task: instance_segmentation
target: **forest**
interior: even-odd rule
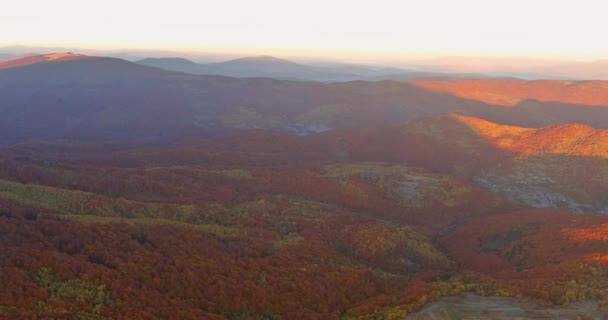
[[[452,115],[422,119],[388,127],[348,128],[306,136],[256,129],[207,138],[187,138],[175,144],[95,144],[27,141],[0,149],[0,278],[0,319],[104,319],[401,319],[438,298],[473,292],[480,295],[514,297],[557,306],[585,299],[608,305],[608,216],[573,212],[560,201],[541,208],[515,201],[476,181],[483,174],[504,177],[527,166],[543,166],[544,178],[560,181],[560,195],[586,209],[604,206],[590,190],[607,190],[606,179],[592,177],[608,173],[604,144],[606,132],[579,125],[533,129],[500,125],[474,118]],[[568,170],[588,175],[592,185],[568,187]],[[554,162],[551,157],[571,157],[569,162]],[[556,186],[546,184],[547,193]]]
[[[252,320],[289,319],[402,320],[435,303],[471,294],[561,309],[578,302],[593,304],[608,317],[608,116],[606,81],[583,81],[494,79],[434,81],[371,81],[325,82],[263,78],[234,78],[217,75],[197,75],[146,66],[120,59],[60,53],[0,62],[0,308],[0,319],[211,319]]]

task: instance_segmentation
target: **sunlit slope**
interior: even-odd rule
[[[41,55],[30,56],[6,61],[0,62],[0,69],[6,69],[22,67],[42,63],[52,63],[69,61],[84,60],[92,60],[97,58],[78,54],[68,53],[60,53]]]
[[[501,125],[476,118],[453,115],[453,117],[469,127],[481,137],[499,148],[513,153],[520,157],[526,157],[542,155],[560,155],[608,158],[608,130],[596,129],[582,124],[567,124],[541,128],[525,128],[513,126]]]
[[[541,128],[527,128],[501,125],[480,119],[452,114],[422,119],[393,126],[356,128],[346,128],[309,136],[300,136],[264,130],[247,130],[219,137],[193,139],[165,147],[144,147],[107,153],[93,150],[68,152],[62,157],[66,160],[79,160],[101,166],[109,164],[124,167],[166,167],[159,170],[133,171],[141,180],[146,174],[162,180],[174,172],[183,171],[184,178],[192,187],[181,192],[171,191],[169,198],[200,196],[239,199],[248,198],[247,194],[234,192],[236,186],[249,186],[251,182],[234,180],[221,189],[209,187],[197,194],[192,193],[198,181],[184,174],[191,171],[194,176],[207,177],[217,176],[225,167],[252,169],[248,174],[268,179],[266,184],[254,183],[266,190],[274,190],[295,188],[291,181],[280,176],[286,172],[312,184],[330,186],[329,179],[312,174],[318,165],[339,162],[370,163],[390,163],[410,167],[420,167],[435,173],[449,174],[474,181],[485,189],[503,196],[522,206],[563,209],[589,213],[606,213],[608,205],[605,195],[608,190],[607,139],[606,131],[577,124],[570,124]],[[4,174],[11,175],[24,170],[18,166],[32,167],[31,163],[8,160]],[[52,145],[25,146],[22,151],[17,148],[6,152],[42,152],[39,156],[44,157]],[[169,184],[146,183],[153,190],[146,196],[154,198],[164,191]],[[195,171],[193,166],[219,166],[217,173],[203,170]],[[135,186],[124,189],[140,198]],[[360,205],[368,209],[375,206],[361,200]],[[328,198],[331,193],[322,193],[318,188],[319,196]],[[283,168],[279,171],[268,170],[276,166]],[[105,178],[100,183],[109,184],[109,180]]]
[[[0,277],[6,285],[0,289],[0,311],[15,319],[50,313],[59,318],[77,309],[83,317],[118,318],[126,314],[154,318],[262,318],[271,316],[324,319],[380,317],[402,319],[431,300],[471,291],[481,295],[531,297],[549,305],[589,299],[605,303],[605,287],[608,280],[605,257],[607,217],[577,213],[601,214],[607,191],[607,161],[600,149],[605,138],[604,131],[580,125],[528,128],[501,125],[476,118],[450,114],[391,125],[346,128],[305,136],[260,129],[239,130],[211,137],[195,136],[166,143],[147,144],[127,143],[87,144],[32,142],[0,148],[0,229],[3,235],[0,265],[11,272]],[[63,294],[53,288],[63,288],[78,295]],[[570,211],[532,209],[528,207],[556,208]]]
[[[149,67],[114,58],[92,57],[64,53],[4,62],[0,72],[0,94],[3,98],[0,122],[0,143],[21,142],[30,139],[93,141],[107,140],[162,141],[176,137],[208,135],[226,130],[267,129],[304,135],[336,129],[369,126],[388,126],[423,118],[454,113],[483,118],[499,123],[523,126],[542,126],[575,122],[600,127],[607,127],[608,108],[599,108],[585,97],[603,97],[607,91],[600,82],[570,84],[583,91],[563,94],[569,99],[559,102],[525,101],[516,108],[505,108],[491,101],[480,101],[427,88],[418,84],[393,81],[357,81],[330,83],[306,81],[292,81],[263,78],[234,78],[208,75],[200,76]],[[495,95],[492,88],[480,88],[479,93],[486,95]],[[456,86],[462,82],[447,83],[439,82],[443,86]],[[505,80],[504,84],[507,88],[511,82]]]
[[[462,98],[481,101],[492,104],[509,107],[515,106],[526,100],[535,100],[543,102],[558,102],[566,104],[576,104],[594,106],[608,106],[608,81],[573,81],[539,80],[532,81],[518,80],[463,80],[454,82],[425,81],[412,82],[416,86],[433,91],[454,95]]]
[[[479,119],[459,116],[453,116],[468,126],[481,137],[493,145],[512,154],[512,158],[480,173],[475,179],[483,187],[524,205],[570,210],[581,212],[600,214],[608,214],[608,201],[605,196],[608,191],[608,131],[577,124],[571,124],[540,128],[527,128],[499,125]]]
[[[529,128],[501,125],[480,119],[455,115],[450,115],[419,120],[396,127],[337,131],[323,135],[336,141],[331,154],[342,159],[373,161],[381,160],[420,166],[438,172],[444,172],[472,178],[484,188],[525,206],[571,210],[578,212],[601,214],[608,212],[608,202],[605,195],[608,190],[608,131],[577,124],[568,124],[542,128]]]

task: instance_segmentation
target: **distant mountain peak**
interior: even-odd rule
[[[64,53],[57,53],[42,55],[43,58],[47,61],[61,61],[79,59],[83,58],[87,58],[88,56],[80,54],[75,54],[70,52],[66,52]]]
[[[7,69],[32,65],[40,63],[72,61],[76,60],[95,59],[96,57],[89,56],[67,52],[62,53],[56,53],[40,55],[29,56],[16,59],[10,60],[0,63],[0,69]]]
[[[273,60],[285,60],[269,55],[258,55],[256,56],[252,56],[235,59],[234,60]]]
[[[185,62],[189,63],[196,64],[196,62],[189,60],[185,58],[179,57],[163,57],[157,58],[153,57],[149,57],[137,61],[137,63],[142,63],[148,61],[156,61],[175,62]]]
[[[279,58],[269,55],[260,55],[256,56],[253,56],[240,58],[231,60],[225,62],[223,63],[240,62],[254,62],[275,63],[288,63],[295,64],[295,62]]]

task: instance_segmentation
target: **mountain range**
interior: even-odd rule
[[[281,79],[316,81],[330,82],[364,80],[373,81],[390,80],[406,81],[417,79],[448,80],[498,78],[482,74],[466,73],[449,73],[414,71],[388,67],[374,67],[362,65],[334,64],[326,64],[322,66],[307,65],[269,56],[254,56],[215,63],[201,64],[182,58],[146,58],[135,63],[169,70],[201,75],[218,75],[243,78],[262,77]]]
[[[136,63],[148,66],[156,67],[168,70],[200,75],[218,75],[243,78],[261,77],[283,79],[332,81],[351,80],[358,76],[347,72],[341,72],[327,68],[304,65],[286,60],[280,59],[270,56],[256,56],[231,60],[223,62],[207,64],[200,64],[181,58],[149,58],[137,61]]]
[[[438,57],[432,56],[410,57],[406,55],[385,62],[375,61],[375,65],[359,63],[355,60],[346,63],[330,58],[312,60],[291,55],[287,59],[299,62],[297,64],[325,70],[330,69],[332,74],[337,73],[342,76],[356,74],[358,78],[349,80],[379,80],[420,79],[430,75],[433,80],[480,79],[494,78],[498,79],[515,78],[534,80],[547,79],[558,80],[608,80],[608,63],[601,57],[594,60],[576,61],[567,59],[549,58],[544,59],[529,57],[445,56]],[[229,52],[201,52],[191,51],[136,49],[112,50],[62,47],[12,46],[0,47],[0,61],[34,55],[34,53],[47,54],[59,52],[80,52],[88,55],[114,57],[131,61],[149,60],[150,63],[166,64],[168,68],[172,63],[161,62],[165,60],[187,59],[198,64],[213,65],[219,62],[243,59],[243,53]],[[381,77],[369,78],[370,72]],[[250,58],[269,57],[252,55]],[[191,70],[196,70],[199,66],[192,66]],[[261,73],[254,76],[263,76]],[[311,76],[310,72],[305,74]]]
[[[432,115],[452,112],[486,119],[500,123],[524,126],[538,126],[574,122],[605,128],[608,109],[603,106],[604,81],[563,83],[559,81],[485,80],[446,82],[356,81],[330,83],[281,80],[266,78],[238,78],[182,73],[144,66],[115,58],[93,57],[66,53],[24,58],[0,63],[0,93],[3,97],[1,127],[3,141],[15,142],[25,139],[45,137],[129,136],[133,139],[150,139],[196,132],[209,132],[228,129],[263,128],[305,134],[343,127],[394,124]],[[504,108],[504,101],[519,101],[517,108]],[[543,99],[534,92],[550,92],[553,99]],[[463,92],[449,91],[440,88],[462,88]],[[491,98],[475,97],[480,92]],[[490,91],[493,84],[497,92]]]
[[[65,53],[12,58],[0,63],[0,268],[0,319],[325,319],[329,320],[422,319],[433,317],[479,318],[489,316],[582,319],[607,319],[608,248],[608,84],[604,81],[586,81],[491,79],[443,80],[423,78],[374,81],[304,81],[296,75],[320,78],[339,75],[377,76],[359,65],[312,67],[264,56],[203,65],[179,59],[151,61],[170,65],[162,68],[114,58]],[[233,76],[192,73],[191,68],[229,72]]]

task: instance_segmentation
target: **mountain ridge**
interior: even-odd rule
[[[110,134],[127,133],[129,127],[133,138],[147,138],[186,133],[259,128],[290,132],[304,135],[338,128],[396,124],[405,121],[441,114],[454,113],[482,118],[498,123],[522,126],[543,126],[571,122],[577,122],[599,128],[607,128],[608,108],[587,105],[527,101],[516,108],[510,108],[423,88],[417,82],[379,81],[321,82],[281,80],[269,78],[239,78],[181,73],[142,65],[114,58],[62,55],[40,57],[32,63],[0,70],[0,93],[4,98],[0,122],[3,140],[17,141],[35,137],[87,137],[82,132]],[[569,86],[583,90],[565,90],[564,98],[584,101],[597,99],[596,91],[608,97],[608,89],[591,82],[568,82]],[[500,85],[524,83],[511,80],[487,80],[472,83]],[[545,81],[540,83],[561,88],[564,82]],[[460,82],[441,82],[441,86],[451,86]],[[582,91],[586,96],[577,96]]]
[[[202,64],[182,58],[148,58],[136,61],[136,63],[170,70],[196,74],[210,74],[237,77],[267,77],[279,79],[334,82],[353,81],[359,80],[368,81],[381,81],[385,80],[406,81],[423,79],[446,80],[469,79],[504,78],[490,75],[471,73],[445,73],[434,71],[414,71],[395,67],[358,65],[354,64],[325,64],[321,65],[305,64],[267,55],[259,55],[228,60],[221,62]]]
[[[80,54],[76,54],[69,52],[59,53],[38,55],[30,56],[14,59],[8,60],[0,63],[0,70],[27,66],[40,63],[53,62],[60,62],[92,59],[96,59],[97,57],[88,56]]]
[[[326,68],[306,65],[267,55],[260,55],[229,60],[221,62],[201,64],[193,61],[181,58],[148,58],[136,61],[136,63],[148,66],[162,68],[168,70],[184,72],[199,75],[215,75],[245,78],[265,77],[281,79],[298,80],[323,80],[327,81],[348,80],[355,78],[353,74],[339,72]]]
[[[467,99],[476,100],[507,107],[513,107],[527,100],[534,100],[542,102],[557,102],[575,104],[584,104],[589,106],[608,107],[608,81],[598,80],[576,81],[553,80],[462,80],[453,82],[427,81],[413,81],[414,85],[436,92],[450,94]]]

